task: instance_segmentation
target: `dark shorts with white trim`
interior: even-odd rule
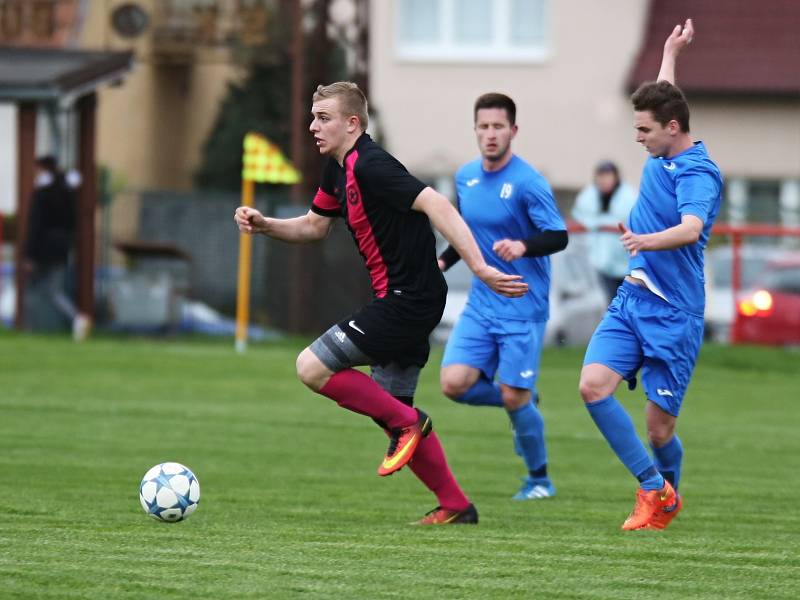
[[[415,299],[391,294],[383,298],[377,298],[340,321],[339,326],[362,352],[374,360],[374,364],[383,365],[390,363],[396,363],[402,367],[414,365],[422,367],[426,364],[430,351],[429,336],[441,319],[445,303],[445,297],[430,299]]]
[[[333,326],[311,344],[310,349],[327,368],[335,372],[352,367],[364,365],[371,366],[372,378],[392,395],[409,397],[414,395],[420,371],[427,361],[430,351],[429,336],[434,327],[439,323],[444,307],[444,300],[434,302],[380,298],[359,309]]]

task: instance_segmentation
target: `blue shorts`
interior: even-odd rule
[[[544,322],[514,320],[482,314],[467,305],[451,334],[446,346],[442,366],[463,364],[480,370],[492,381],[497,373],[499,383],[518,388],[534,390],[538,376],[545,326]]]
[[[643,387],[648,399],[670,414],[677,417],[697,359],[703,336],[703,319],[676,308],[647,289],[625,281],[619,289],[604,318],[598,326],[587,348],[583,364],[600,363],[613,370],[627,380],[633,379],[640,368]]]

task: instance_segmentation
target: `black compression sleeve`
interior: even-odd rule
[[[442,252],[438,258],[443,261],[445,266],[444,271],[446,271],[460,260],[461,258],[457,251],[449,244],[448,247]]]
[[[565,249],[568,243],[568,233],[564,230],[546,230],[539,234],[523,241],[526,248],[524,256],[531,257],[546,256]]]

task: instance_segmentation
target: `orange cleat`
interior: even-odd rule
[[[675,518],[682,508],[683,504],[682,496],[676,492],[675,501],[672,506],[664,507],[657,510],[650,522],[648,528],[653,529],[663,529],[667,527],[671,521],[671,520]]]
[[[411,524],[416,525],[438,525],[461,524],[478,524],[478,513],[474,505],[470,504],[467,508],[461,511],[448,510],[441,507],[437,507],[429,512],[420,520]]]
[[[431,419],[421,410],[417,409],[418,417],[417,422],[405,428],[390,431],[390,443],[386,454],[377,472],[381,476],[387,476],[402,468],[410,461],[423,437],[427,436],[432,429]]]
[[[656,513],[660,512],[664,509],[676,506],[677,499],[677,495],[669,482],[665,480],[665,486],[660,490],[652,490],[646,491],[640,488],[637,491],[636,503],[632,512],[625,521],[622,526],[622,530],[631,530],[644,529],[649,527]],[[663,527],[675,516],[671,515],[667,520]]]

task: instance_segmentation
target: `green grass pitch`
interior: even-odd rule
[[[635,485],[600,437],[576,394],[583,349],[545,350],[540,383],[556,498],[524,503],[511,502],[524,469],[512,450],[508,420],[500,410],[459,406],[444,399],[437,390],[439,350],[423,373],[416,401],[431,414],[457,476],[480,510],[479,526],[419,528],[407,526],[436,504],[407,469],[385,480],[374,473],[386,445],[384,436],[368,419],[337,408],[333,402],[308,392],[294,377],[294,358],[305,342],[297,340],[253,347],[241,357],[225,342],[97,339],[78,346],[65,339],[2,334],[0,343],[0,598],[605,598],[799,598],[800,592],[798,473],[800,411],[798,353],[771,349],[704,347],[678,428],[687,452],[683,475],[684,511],[665,532],[624,532],[618,528],[633,504]],[[203,489],[199,509],[186,523],[160,524],[146,517],[137,500],[139,479],[151,465],[171,459],[194,469]],[[643,397],[639,391],[618,394],[642,427]]]

